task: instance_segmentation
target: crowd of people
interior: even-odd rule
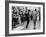
[[[17,7],[13,6],[12,9],[12,28],[16,28],[17,23],[18,24],[22,24],[26,21],[27,21],[27,25],[25,26],[27,29],[30,22],[31,21],[33,21],[34,25],[34,29],[36,29],[35,26],[36,26],[36,22],[37,20],[40,21],[40,8],[37,9],[36,7],[34,10],[28,9],[28,7],[22,7],[24,8],[20,7]]]

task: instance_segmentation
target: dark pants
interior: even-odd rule
[[[26,17],[26,19],[27,23],[26,28],[28,28],[29,21],[29,17]]]
[[[28,28],[29,20],[27,20],[27,23],[26,28]]]
[[[18,23],[18,18],[12,18],[12,29],[17,27],[15,27]]]

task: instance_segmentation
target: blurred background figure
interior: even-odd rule
[[[40,16],[41,18],[40,13],[40,8],[41,7],[37,8],[37,16],[36,14],[37,18],[36,25],[36,29],[40,29],[40,25],[41,21],[39,20],[41,19]]]
[[[15,27],[18,23],[17,19],[18,20],[17,14],[17,10],[13,5],[12,10],[12,29],[17,27]]]

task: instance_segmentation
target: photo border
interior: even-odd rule
[[[27,35],[34,35],[41,34],[45,34],[45,3],[43,2],[44,3],[40,2],[31,2],[19,1],[5,1],[5,36],[16,36]],[[16,34],[9,34],[9,3],[13,3],[24,4],[34,4],[39,5],[43,5],[43,32],[35,33],[28,33]]]

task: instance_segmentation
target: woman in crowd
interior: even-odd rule
[[[34,28],[33,18],[32,11],[31,9],[29,12],[29,20],[28,29],[30,29],[30,30]]]

